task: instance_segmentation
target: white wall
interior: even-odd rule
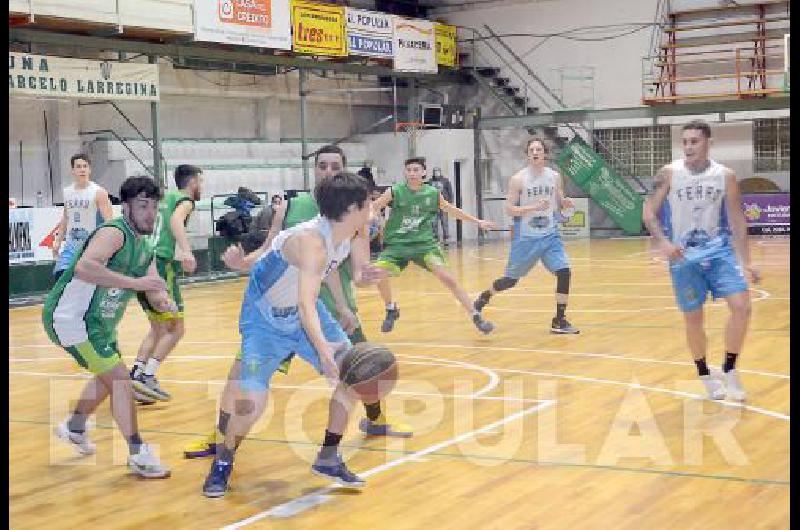
[[[597,108],[634,106],[641,104],[642,57],[647,55],[652,30],[647,28],[628,36],[601,42],[578,42],[561,38],[551,38],[522,59],[546,82],[553,85],[556,80],[551,68],[589,66],[595,68],[595,96]],[[655,16],[656,0],[608,0],[598,1],[576,0],[558,0],[547,2],[533,2],[522,5],[511,5],[444,13],[441,18],[452,24],[478,28],[485,34],[482,24],[489,24],[497,34],[521,33],[532,34],[551,34],[582,26],[633,23],[652,23]],[[536,37],[509,37],[505,39],[518,55],[522,55],[544,39]]]

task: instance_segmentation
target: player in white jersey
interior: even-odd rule
[[[351,239],[366,245],[365,238],[356,238],[357,233],[366,229],[370,213],[367,182],[359,176],[343,173],[324,179],[316,185],[314,194],[321,215],[281,232],[272,241],[271,250],[260,257],[252,267],[240,314],[239,327],[241,338],[241,378],[234,412],[229,418],[224,440],[216,449],[215,459],[203,487],[204,495],[218,498],[226,493],[237,447],[264,410],[270,378],[292,351],[309,363],[335,386],[329,408],[329,418],[324,440],[311,471],[347,486],[363,486],[364,480],[348,470],[338,450],[354,399],[339,380],[336,353],[348,348],[351,344],[340,323],[336,321],[318,296],[321,284],[351,253]],[[385,276],[385,272],[357,258],[368,255],[365,248],[353,253],[353,272],[356,283]]]
[[[571,270],[557,226],[558,221],[571,216],[574,211],[574,203],[564,195],[561,174],[546,166],[547,147],[541,138],[532,138],[527,143],[525,152],[529,165],[512,176],[509,181],[506,212],[514,218],[514,237],[504,275],[493,282],[492,286],[481,293],[474,303],[475,310],[481,311],[488,303],[493,294],[512,288],[541,260],[546,268],[557,277],[556,296],[556,313],[551,322],[551,333],[576,334],[580,332],[566,320],[565,314],[570,286]]]
[[[711,131],[708,124],[700,120],[687,123],[682,129],[682,145],[685,157],[663,167],[656,176],[653,194],[644,204],[643,219],[660,251],[670,261],[670,272],[678,305],[684,315],[687,341],[700,377],[710,398],[744,400],[746,396],[736,369],[736,362],[745,338],[751,310],[750,297],[743,270],[747,271],[754,283],[759,282],[759,271],[751,264],[746,222],[742,208],[738,183],[732,170],[709,158]],[[703,324],[703,305],[709,291],[714,299],[725,298],[730,311],[725,336],[725,358],[721,373],[709,370],[706,361],[707,342]]]
[[[73,184],[63,189],[64,205],[64,213],[52,249],[54,258],[56,262],[53,273],[57,279],[67,268],[79,249],[94,229],[104,222],[110,220],[113,216],[112,207],[107,191],[102,187],[90,180],[91,172],[91,164],[86,154],[75,154],[70,160],[72,170]],[[59,247],[64,243],[63,249]]]

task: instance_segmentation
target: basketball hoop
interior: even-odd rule
[[[395,127],[395,133],[401,132],[406,134],[407,138],[408,159],[416,156],[417,146],[417,142],[419,130],[425,127],[425,124],[421,122],[398,122]]]

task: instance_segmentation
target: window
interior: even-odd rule
[[[595,136],[594,149],[623,177],[635,176],[644,179],[649,179],[664,165],[670,163],[672,156],[671,129],[669,125],[605,129],[595,129]]]
[[[755,120],[753,124],[754,164],[754,171],[789,171],[790,167],[789,128],[790,117],[783,118]]]

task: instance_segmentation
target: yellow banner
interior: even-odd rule
[[[456,39],[457,28],[454,26],[443,24],[436,22],[435,27],[436,51],[437,64],[445,66],[453,67],[457,66],[458,59]]]
[[[345,8],[341,6],[314,3],[302,0],[292,0],[291,7],[291,15],[293,31],[293,50],[297,52],[317,55],[340,56],[347,56],[347,42],[345,36]]]

